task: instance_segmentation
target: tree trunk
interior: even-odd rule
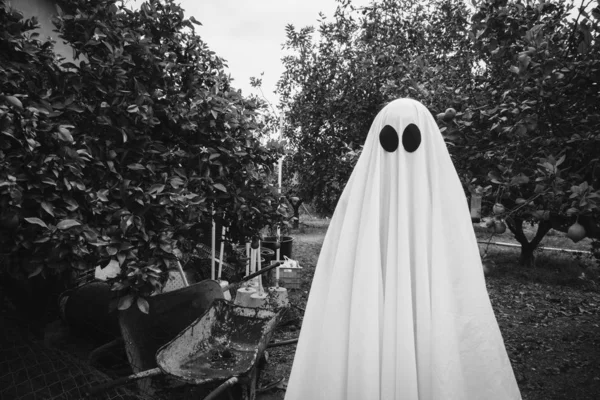
[[[543,238],[552,227],[552,223],[548,220],[543,220],[539,222],[537,231],[533,239],[529,241],[523,231],[523,218],[510,218],[506,221],[509,228],[514,235],[515,239],[521,244],[521,252],[519,260],[520,265],[530,267],[534,266],[535,262],[535,257],[534,252],[537,248]]]
[[[299,226],[299,209],[303,202],[302,198],[297,200],[298,201],[294,201],[290,200],[294,213],[293,222],[293,228],[298,228]]]
[[[534,266],[535,262],[535,257],[534,252],[535,248],[529,244],[522,244],[521,249],[521,251],[519,259],[519,264],[523,266],[531,267]]]

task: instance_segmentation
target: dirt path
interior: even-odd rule
[[[297,290],[289,290],[289,298],[291,303],[303,309],[305,308],[309,290],[315,268],[326,231],[326,226],[302,228],[301,233],[293,233],[294,241],[292,258],[298,260],[303,269],[302,276],[302,288]],[[261,384],[265,385],[282,380],[278,387],[269,391],[261,393],[257,396],[257,400],[283,400],[285,385],[289,377],[296,348],[295,344],[286,346],[269,349],[269,362],[263,373]],[[283,326],[274,334],[274,340],[281,341],[298,337],[301,321],[302,311],[295,308],[291,311],[298,320]]]

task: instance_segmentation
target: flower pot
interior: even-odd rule
[[[293,238],[289,236],[281,236],[280,247],[280,259],[284,259],[284,256],[287,256],[288,258],[292,258],[292,250]],[[273,236],[268,236],[263,239],[261,243],[262,243],[263,247],[271,249],[276,251],[275,246],[276,241],[277,243],[277,237]]]
[[[270,248],[262,246],[261,249],[261,258],[264,260],[263,263],[271,264],[271,263],[275,258],[276,254],[274,250]]]

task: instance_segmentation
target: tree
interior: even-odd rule
[[[0,92],[4,101],[0,104],[0,204],[2,210],[0,232],[3,248],[0,273],[21,281],[34,277],[88,270],[100,264],[117,263],[120,271],[113,281],[115,290],[123,291],[119,308],[126,308],[135,301],[142,311],[148,311],[144,297],[162,288],[176,259],[187,260],[187,251],[198,240],[200,223],[211,220],[212,209],[236,216],[237,226],[231,232],[239,240],[257,235],[263,224],[277,222],[278,215],[269,198],[276,199],[267,178],[280,150],[263,146],[259,140],[263,128],[260,113],[264,106],[257,98],[246,98],[233,88],[222,61],[194,32],[195,19],[184,20],[183,10],[171,0],[149,0],[135,12],[110,0],[95,1],[69,0],[61,3],[63,12],[56,21],[61,35],[83,59],[79,64],[64,63],[52,53],[52,43],[42,42],[30,32],[37,22],[26,20],[0,0]]]
[[[427,105],[437,118],[466,191],[476,188],[485,189],[488,213],[494,203],[502,203],[507,211],[497,218],[504,218],[522,246],[521,263],[533,264],[533,251],[550,228],[566,231],[577,219],[590,237],[599,236],[600,170],[598,166],[598,77],[598,8],[587,14],[584,2],[576,19],[569,18],[572,8],[562,1],[536,3],[501,0],[487,0],[473,13],[459,3],[433,0],[425,4],[402,1],[385,1],[357,10],[344,1],[338,9],[333,23],[321,23],[319,43],[312,45],[308,28],[297,32],[290,27],[286,44],[293,54],[285,59],[286,71],[280,83],[288,125],[286,133],[298,147],[297,165],[309,193],[314,199],[323,188],[341,188],[324,201],[316,200],[322,208],[332,209],[353,164],[347,164],[348,156],[352,161],[368,130],[368,125],[381,104],[398,97],[413,97]],[[530,242],[523,233],[523,222],[538,222],[538,234]],[[312,174],[308,171],[327,162],[341,176],[334,178],[318,169]],[[455,118],[443,111],[450,107],[457,111]],[[327,155],[312,150],[326,147]]]
[[[373,3],[358,11],[347,1],[341,2],[331,22],[321,15],[318,43],[314,39],[314,28],[304,28],[298,31],[291,25],[287,27],[287,40],[284,47],[292,53],[283,58],[285,69],[278,86],[286,121],[285,135],[297,149],[293,161],[300,176],[300,186],[304,192],[302,197],[312,200],[319,211],[332,212],[353,167],[354,152],[359,150],[367,134],[374,115],[388,102],[397,97],[415,97],[423,101],[433,110],[440,110],[440,98],[430,95],[433,89],[438,92],[451,92],[446,87],[457,82],[462,73],[470,74],[471,64],[468,56],[467,11],[463,4],[450,1],[434,1],[428,4],[418,1],[385,1]],[[452,72],[440,78],[440,69],[452,64]]]
[[[600,119],[600,95],[597,87],[599,78],[598,9],[588,15],[582,2],[575,19],[571,19],[572,7],[563,1],[534,3],[489,1],[482,4],[474,15],[471,33],[478,56],[486,65],[479,84],[471,88],[474,99],[457,121],[457,125],[468,122],[454,142],[461,155],[457,158],[460,168],[482,185],[492,185],[493,202],[502,202],[508,211],[505,216],[509,227],[522,246],[521,264],[533,264],[533,252],[545,234],[552,228],[564,231],[576,221],[581,222],[590,237],[599,237],[600,183],[598,128]],[[537,235],[530,241],[523,235],[523,222],[538,222]]]

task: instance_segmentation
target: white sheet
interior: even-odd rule
[[[487,293],[478,249],[464,192],[439,130],[429,111],[419,102],[409,99],[398,99],[387,105],[375,118],[365,143],[363,151],[339,201],[324,241],[313,281],[285,399],[290,400],[513,400],[521,397]],[[408,152],[403,145],[403,133],[411,122],[419,128],[421,140],[416,151]],[[394,152],[385,151],[380,142],[380,133],[386,125],[394,127],[400,144]]]

